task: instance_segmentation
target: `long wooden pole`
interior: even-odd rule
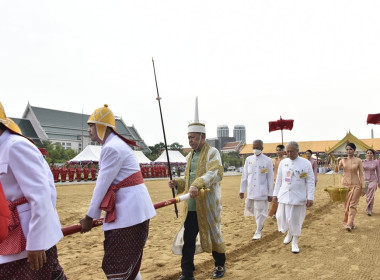
[[[157,80],[155,66],[153,57],[152,59],[153,68],[154,72],[155,82],[157,94],[157,101],[158,101],[162,127],[164,140],[165,149],[167,158],[167,163],[169,171],[169,176],[171,181],[172,179],[172,174],[170,162],[169,157],[168,149],[167,145],[166,136],[163,118],[162,111],[161,107],[160,100],[161,99],[159,93]],[[175,212],[177,219],[178,217],[178,210],[176,204],[174,204]],[[175,193],[174,188],[172,188],[172,193],[174,199],[175,197]]]
[[[187,194],[177,197],[159,202],[154,204],[154,208],[157,209],[168,206],[172,204],[176,205],[178,203],[182,201],[188,200],[190,198],[190,194],[188,192]],[[76,233],[81,231],[81,225],[79,224],[75,224],[77,225],[73,225],[66,227],[62,228],[63,235],[66,236]],[[101,226],[103,223],[103,218],[99,219],[97,219],[93,220],[93,227]]]
[[[283,129],[281,129],[281,133],[282,143],[283,146]]]

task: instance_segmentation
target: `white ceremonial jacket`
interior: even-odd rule
[[[95,219],[100,218],[101,212],[100,205],[108,189],[112,184],[116,184],[122,181],[126,178],[140,170],[140,166],[133,150],[120,138],[116,134],[111,133],[106,140],[102,147],[99,164],[99,172],[92,198],[87,215]],[[116,220],[109,223],[104,222],[103,227],[103,231],[128,227],[141,223],[155,216],[156,212],[145,184],[140,184],[135,186],[120,188],[116,193]]]
[[[268,200],[268,196],[272,196],[273,192],[273,176],[274,176],[272,159],[263,154],[258,156],[254,155],[248,157],[245,162],[242,175],[240,189],[240,193],[244,193],[248,187],[247,198],[255,200]]]
[[[280,163],[277,175],[277,179],[273,196],[277,196],[279,203],[294,205],[305,205],[307,200],[314,200],[315,182],[314,175],[311,164],[308,160],[298,156],[294,161],[289,158],[283,159]]]
[[[26,250],[46,250],[57,244],[63,236],[59,219],[55,209],[56,203],[56,191],[52,174],[49,167],[38,148],[25,138],[19,135],[12,134],[6,130],[0,137],[0,179],[2,183],[4,192],[7,200],[14,201],[22,197],[27,199],[28,203],[17,206],[18,211],[23,232],[26,239]],[[25,251],[14,255],[0,255],[0,264],[22,259],[27,257],[27,252]]]

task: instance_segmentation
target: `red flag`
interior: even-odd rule
[[[294,120],[285,120],[280,117],[280,120],[274,121],[269,122],[269,132],[275,131],[278,130],[284,130],[282,129],[292,130],[293,126],[293,124]]]
[[[380,113],[378,114],[368,114],[367,120],[367,124],[380,124]]]

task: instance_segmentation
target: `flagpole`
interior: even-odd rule
[[[283,129],[281,129],[281,133],[282,143],[283,146]]]
[[[171,181],[172,179],[172,175],[169,157],[168,149],[167,144],[165,131],[163,118],[161,106],[160,101],[160,99],[157,81],[155,67],[154,60],[152,56],[152,61],[154,73],[156,87],[157,95],[157,100],[159,105],[159,109],[161,118],[162,130],[163,130],[164,142],[166,152],[168,169],[169,169],[169,175]],[[177,219],[178,217],[178,211],[177,206],[178,205],[174,204],[175,212]],[[172,189],[172,195],[174,199],[175,197],[175,192],[173,187]]]

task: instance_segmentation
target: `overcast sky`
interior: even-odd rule
[[[115,115],[121,116],[127,125],[134,125],[148,145],[163,142],[163,138],[151,59],[154,57],[168,144],[178,142],[187,147],[187,125],[194,117],[194,98],[198,95],[200,119],[206,121],[207,137],[216,137],[217,126],[223,124],[229,125],[231,137],[234,124],[246,125],[248,143],[258,138],[266,142],[281,142],[281,131],[268,133],[268,121],[275,121],[281,116],[285,119],[294,119],[293,131],[284,131],[284,141],[337,140],[343,138],[349,129],[357,138],[370,138],[373,127],[376,139],[380,137],[380,126],[366,125],[367,114],[380,112],[380,1],[333,1],[282,0],[242,1],[207,0],[195,1],[156,1],[6,1],[0,0],[0,99],[9,117],[21,117],[29,101],[32,106],[89,114],[106,102]]]

